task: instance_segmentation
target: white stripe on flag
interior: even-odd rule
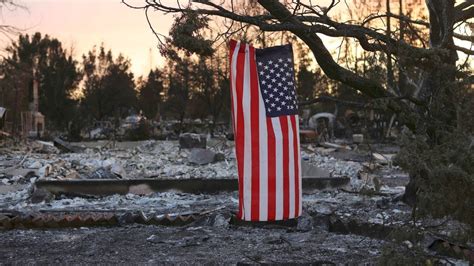
[[[273,117],[271,118],[275,136],[275,157],[276,161],[275,165],[276,169],[276,192],[275,190],[276,198],[276,211],[275,220],[282,220],[283,218],[283,159],[283,140],[281,126],[279,117]]]
[[[298,131],[296,135],[297,139],[297,148],[298,162],[297,162],[299,166],[298,176],[299,180],[299,205],[298,216],[302,214],[302,204],[303,206],[302,197],[302,173],[301,160],[300,145],[299,126],[299,117],[297,114],[295,117],[296,126],[296,130]]]
[[[232,71],[231,75],[232,79],[232,93],[233,105],[234,111],[233,109],[234,123],[234,137],[237,133],[237,112],[237,103],[236,82],[237,62],[238,53],[240,48],[240,42],[237,42],[232,56]]]
[[[244,220],[251,220],[251,180],[252,158],[251,133],[251,112],[250,91],[251,87],[250,80],[250,64],[249,47],[248,43],[245,47],[244,79],[243,86],[243,104],[244,136],[244,169],[243,173],[244,177],[243,179],[244,183],[243,185],[245,193],[244,194],[244,202],[243,206],[244,210]]]
[[[294,218],[295,208],[295,179],[294,152],[293,129],[291,120],[289,115],[287,120],[288,122],[288,130],[289,162],[289,218]]]
[[[266,112],[264,103],[260,88],[260,84],[258,81],[259,109],[259,130],[260,140],[259,144],[260,174],[260,194],[259,201],[260,199],[259,209],[260,213],[259,215],[261,221],[268,221],[268,138],[267,133]],[[257,77],[258,80],[258,74]]]

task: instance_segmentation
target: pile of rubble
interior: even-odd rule
[[[39,180],[132,179],[237,179],[237,171],[233,143],[225,139],[217,140],[208,140],[204,136],[196,134],[181,134],[179,141],[157,141],[153,140],[138,142],[121,142],[113,143],[109,141],[70,143],[55,138],[54,142],[31,141],[25,145],[20,145],[4,148],[0,157],[0,184],[6,185],[34,183]],[[312,177],[350,178],[350,185],[347,189],[354,191],[368,190],[375,191],[387,189],[377,176],[389,177],[394,174],[405,175],[398,168],[391,165],[391,154],[386,155],[377,153],[369,154],[361,152],[357,153],[346,148],[317,148],[316,150],[309,145],[303,147],[301,154],[303,167],[303,174]],[[365,158],[372,158],[368,162]]]
[[[149,141],[133,143],[117,143],[117,148],[105,148],[100,146],[90,147],[89,143],[80,143],[76,144],[80,151],[61,153],[51,143],[36,141],[26,145],[10,149],[5,149],[0,156],[0,179],[3,184],[24,183],[29,181],[33,178],[52,179],[119,179],[150,178],[237,178],[232,146],[224,141],[218,142],[213,146],[209,145],[208,149],[202,148],[181,149],[176,141]]]

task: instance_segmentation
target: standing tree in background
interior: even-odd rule
[[[195,85],[193,91],[193,106],[196,113],[200,114],[201,118],[210,117],[211,121],[210,128],[210,133],[213,137],[215,128],[218,121],[225,121],[230,115],[229,111],[230,109],[230,92],[227,68],[222,66],[222,58],[216,55],[210,58],[201,57],[196,66],[195,79]]]
[[[474,51],[466,46],[459,46],[453,39],[474,43],[470,31],[468,21],[474,19],[474,1],[432,0],[425,0],[429,20],[415,19],[391,12],[381,13],[374,13],[361,20],[348,20],[334,15],[335,9],[342,1],[331,0],[326,7],[311,1],[299,1],[283,2],[276,0],[255,0],[249,1],[263,11],[256,14],[250,9],[239,10],[234,8],[234,1],[196,1],[174,4],[170,2],[154,1],[146,1],[141,8],[170,13],[177,13],[181,17],[205,18],[220,21],[224,18],[228,26],[222,33],[222,37],[229,38],[233,31],[226,30],[237,24],[253,27],[261,31],[274,32],[289,32],[300,39],[311,51],[320,67],[329,78],[341,82],[349,89],[357,92],[372,100],[373,105],[398,115],[400,122],[409,130],[399,156],[401,165],[410,173],[410,182],[406,188],[404,200],[422,214],[429,214],[439,217],[449,215],[474,225],[474,208],[474,155],[470,127],[463,126],[466,118],[462,115],[469,111],[473,104],[472,86],[474,79],[471,72],[464,70],[458,62],[458,52],[468,55],[474,55]],[[419,75],[412,77],[404,77],[406,82],[396,83],[381,79],[374,79],[349,68],[334,58],[323,40],[322,35],[340,39],[347,38],[353,41],[358,48],[375,55],[383,54],[390,57],[386,61],[401,62],[401,69],[416,69]],[[403,29],[416,34],[418,25],[429,30],[428,40],[420,40],[421,46],[416,43],[409,43],[393,34],[392,29],[366,25],[369,19],[395,18],[403,22]],[[183,48],[189,43],[194,51],[197,43],[189,40],[195,38],[202,42],[206,39],[199,32],[190,31],[188,42],[183,43]],[[390,76],[396,73],[390,72]]]
[[[47,35],[42,36],[41,33],[36,33],[30,37],[29,35],[20,35],[18,40],[6,49],[8,56],[3,63],[3,70],[10,81],[17,85],[12,84],[11,88],[19,90],[21,86],[26,87],[22,94],[32,96],[29,90],[33,82],[33,73],[36,73],[36,78],[39,83],[39,111],[45,115],[47,120],[47,127],[51,129],[65,130],[68,126],[68,123],[74,115],[76,105],[76,101],[70,96],[77,87],[80,80],[80,73],[77,67],[77,62],[73,60],[71,54],[67,50],[63,48],[60,41]],[[18,84],[19,81],[25,81],[23,85]]]
[[[227,120],[230,118],[230,103],[228,72],[226,64],[227,52],[224,46],[215,50],[212,46],[212,42],[203,38],[199,37],[199,33],[202,29],[206,29],[208,24],[208,18],[197,16],[197,14],[191,14],[176,17],[175,21],[170,31],[170,38],[160,45],[160,51],[168,58],[169,84],[168,89],[167,110],[178,114],[178,120],[182,123],[185,116],[197,118],[211,118],[210,133],[214,135],[214,130],[217,123],[220,119]],[[206,33],[212,36],[212,31]]]
[[[330,88],[328,79],[323,74],[321,70],[317,65],[313,71],[314,64],[313,60],[311,57],[309,49],[302,43],[296,40],[296,51],[297,55],[296,78],[296,87],[299,99],[299,102],[305,102],[313,99],[316,97],[323,95],[328,95]]]
[[[111,50],[106,52],[102,45],[97,52],[95,48],[83,57],[84,85],[84,97],[81,101],[82,108],[86,111],[85,115],[92,119],[100,120],[113,117],[118,118],[126,116],[129,112],[137,107],[137,95],[135,90],[134,77],[130,69],[130,61],[121,55],[114,59]]]
[[[189,116],[192,93],[198,79],[196,76],[197,67],[192,57],[193,53],[199,56],[204,57],[210,56],[214,51],[211,46],[211,42],[197,36],[196,33],[201,29],[206,27],[208,19],[193,14],[187,16],[177,16],[170,30],[170,38],[167,38],[160,46],[160,52],[167,58],[167,70],[168,80],[167,99],[164,108],[168,116],[176,119],[180,122],[177,131],[182,132],[184,119]]]
[[[164,105],[164,111],[167,115],[167,117],[171,117],[180,121],[178,130],[180,133],[183,128],[184,119],[188,116],[189,112],[190,91],[192,84],[193,66],[191,60],[186,57],[182,59],[175,57],[172,59],[168,59],[168,68],[167,70],[168,80],[167,99]]]
[[[163,77],[163,73],[159,69],[155,69],[150,71],[146,80],[144,80],[139,88],[138,104],[139,108],[144,114],[147,118],[152,119],[158,118],[160,114],[160,107],[162,103],[162,95],[164,91]]]

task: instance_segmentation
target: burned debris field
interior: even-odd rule
[[[302,145],[303,185],[303,214],[299,219],[272,223],[252,223],[235,220],[238,205],[237,172],[232,140],[214,139],[205,144],[193,143],[202,148],[180,149],[180,141],[163,141],[117,142],[114,149],[108,141],[76,143],[62,143],[77,151],[65,150],[63,146],[43,141],[29,141],[28,145],[12,144],[2,154],[1,216],[0,220],[2,228],[1,261],[15,263],[156,263],[160,262],[181,263],[285,263],[290,262],[324,264],[359,263],[379,261],[393,252],[419,257],[439,256],[443,254],[457,254],[455,261],[471,255],[470,250],[449,242],[449,235],[465,233],[466,227],[454,220],[434,219],[419,219],[414,226],[410,207],[401,201],[409,176],[389,159],[399,148],[386,144],[373,145],[370,150],[364,145],[333,144],[336,148],[326,148],[308,144]],[[207,162],[195,163],[205,157],[195,158],[197,151],[212,153],[215,157]],[[173,180],[164,190],[162,180]],[[464,253],[455,253],[456,248],[462,248]],[[228,180],[228,184],[222,185],[221,180]],[[191,185],[185,183],[195,180]]]
[[[100,1],[0,0],[0,201],[0,265],[47,264],[115,264],[150,265],[154,264],[283,265],[473,265],[474,257],[474,0],[212,0],[170,1],[140,0]]]

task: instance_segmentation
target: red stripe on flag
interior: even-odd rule
[[[283,151],[283,219],[289,219],[289,184],[290,180],[289,173],[289,154],[288,123],[287,116],[281,116],[279,117],[281,128],[282,133]]]
[[[299,169],[299,156],[298,131],[296,124],[296,120],[295,115],[291,115],[293,116],[290,116],[292,128],[294,136],[293,139],[294,162],[294,166],[295,188],[295,213],[294,217],[298,217],[299,213],[300,198],[299,187],[299,181],[300,183],[299,176],[300,178]]]
[[[276,216],[276,147],[275,134],[271,117],[266,118],[267,123],[268,141],[268,221],[274,221]]]
[[[260,183],[260,171],[259,144],[260,140],[259,125],[259,88],[258,83],[257,70],[255,58],[255,50],[251,45],[249,49],[250,67],[250,92],[251,114],[251,156],[252,160],[251,177],[251,220],[259,220],[259,205]]]
[[[243,220],[244,214],[243,206],[244,198],[244,182],[243,178],[244,158],[244,141],[245,137],[244,124],[244,117],[242,101],[243,95],[243,87],[245,63],[245,45],[241,43],[237,58],[236,84],[237,104],[237,119],[235,137],[236,145],[236,154],[237,160],[241,163],[238,163],[239,187],[239,218]]]

